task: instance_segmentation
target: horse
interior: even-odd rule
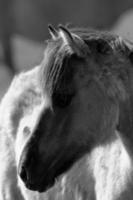
[[[49,25],[48,29],[52,38],[45,41],[44,50],[44,58],[40,64],[29,71],[21,73],[14,78],[0,105],[0,161],[1,165],[0,172],[0,200],[7,200],[97,200],[131,200],[133,192],[133,170],[132,166],[133,146],[133,138],[132,134],[133,128],[133,104],[133,51],[132,44],[128,41],[123,39],[119,36],[107,32],[103,32],[86,28],[67,28],[60,24],[57,30],[53,26]]]

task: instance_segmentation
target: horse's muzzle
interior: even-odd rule
[[[31,177],[31,175],[29,171],[27,170],[26,169],[24,166],[22,166],[20,172],[19,171],[19,176],[20,176],[24,183],[27,188],[34,191],[43,192],[47,190],[54,185],[55,181],[55,179],[48,178],[48,181],[46,177],[45,179],[43,178],[42,180],[42,176],[39,176],[38,179]],[[36,174],[34,173],[32,173],[32,176],[36,176]]]

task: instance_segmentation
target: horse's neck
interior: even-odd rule
[[[132,199],[133,193],[133,181],[132,162],[120,138],[116,138],[114,141],[108,144],[96,147],[91,153],[92,154],[87,155],[76,164],[62,180],[62,186],[64,190],[65,197],[67,193],[70,190],[76,200],[76,196],[81,196],[81,199],[98,200],[128,200]]]

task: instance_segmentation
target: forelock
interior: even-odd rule
[[[44,54],[44,58],[41,64],[41,83],[43,90],[48,92],[51,96],[54,90],[57,88],[62,77],[66,70],[68,71],[69,70],[66,66],[68,62],[72,55],[72,53],[69,47],[65,45],[63,45],[61,40],[59,39],[55,40],[57,41],[51,40],[49,40],[45,48]]]

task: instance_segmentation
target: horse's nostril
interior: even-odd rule
[[[35,157],[34,155],[30,156],[32,155],[28,155],[26,159],[25,156],[20,158],[20,161],[18,167],[18,174],[22,180],[26,185],[29,184],[35,183],[34,182],[34,170],[35,172],[34,168],[35,169],[34,165],[35,167]]]
[[[22,166],[20,171],[19,174],[19,175],[24,182],[27,182],[28,178],[28,175],[25,167],[23,166]]]

